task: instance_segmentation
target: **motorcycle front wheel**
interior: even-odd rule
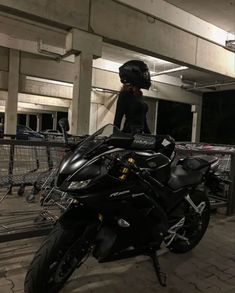
[[[55,227],[42,244],[38,251],[36,253],[30,265],[25,278],[24,288],[26,293],[56,293],[60,291],[74,271],[77,268],[81,265],[88,255],[89,251],[89,245],[84,246],[84,244],[79,243],[79,238],[83,233],[85,228],[84,226],[76,228],[76,232],[72,230],[65,230],[58,222]]]
[[[171,252],[178,253],[185,253],[193,249],[200,242],[204,235],[208,227],[210,219],[210,204],[209,200],[207,196],[204,192],[198,190],[189,196],[196,206],[204,202],[205,203],[205,207],[201,215],[195,212],[192,206],[185,200],[184,207],[185,224],[177,233],[181,236],[188,240],[187,241],[180,238],[176,236],[175,240],[171,243],[169,248]]]

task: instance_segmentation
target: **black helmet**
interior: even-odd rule
[[[148,68],[146,64],[142,61],[138,60],[130,60],[122,65],[119,69],[119,73],[120,79],[123,84],[130,84],[138,87],[144,89],[148,89],[151,85],[150,73]]]

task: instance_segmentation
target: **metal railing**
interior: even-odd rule
[[[53,218],[50,214],[50,210],[46,211],[41,207],[37,205],[33,208],[24,203],[23,199],[17,199],[13,209],[7,203],[6,205],[8,209],[5,208],[5,200],[12,192],[14,187],[18,187],[18,195],[23,196],[26,186],[33,186],[40,176],[50,173],[54,169],[55,169],[64,156],[66,149],[63,142],[49,141],[41,141],[6,139],[0,139],[0,186],[1,190],[0,205],[0,210],[1,214],[0,221],[0,242],[8,241],[38,236],[49,232],[53,223]],[[36,220],[40,218],[42,213],[44,213],[44,218],[39,221]]]
[[[38,175],[45,171],[50,170],[60,162],[64,155],[65,147],[63,143],[57,142],[35,141],[27,141],[9,140],[5,139],[0,141],[0,187],[7,187],[10,194],[12,187],[17,186],[21,187],[18,192],[21,196],[24,190],[24,186],[33,185]]]

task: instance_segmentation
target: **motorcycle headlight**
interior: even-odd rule
[[[91,179],[83,181],[72,181],[69,186],[68,189],[69,190],[75,190],[83,188],[87,186],[91,181]]]

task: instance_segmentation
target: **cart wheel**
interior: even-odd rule
[[[11,185],[7,191],[7,195],[12,195],[12,187]]]
[[[50,214],[46,211],[42,211],[34,220],[34,222],[35,224],[40,226],[43,225],[45,226],[45,223],[50,224],[54,224],[56,222],[57,218],[53,215]]]
[[[25,186],[20,186],[19,190],[18,191],[18,196],[22,196],[23,195],[25,190]]]
[[[44,224],[45,222],[46,221],[47,221],[46,217],[44,215],[40,214],[34,219],[34,223],[39,224]]]
[[[26,198],[26,200],[28,203],[32,203],[35,202],[36,197],[34,193],[30,193]]]

